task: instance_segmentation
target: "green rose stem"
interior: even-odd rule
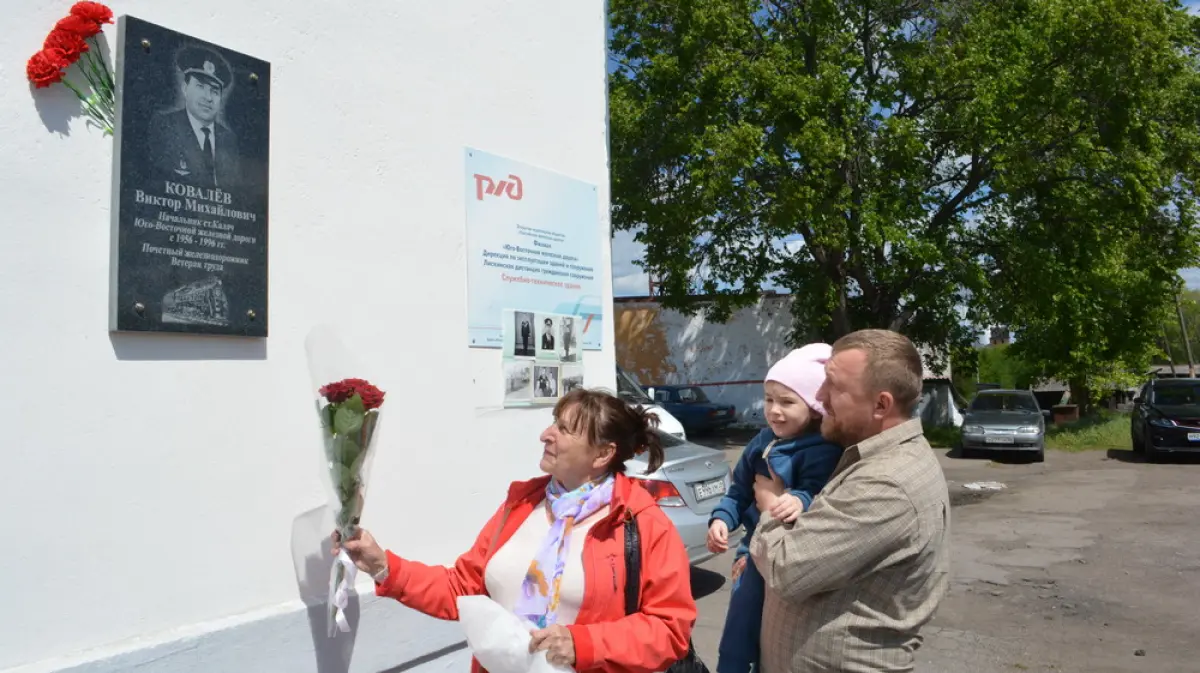
[[[330,474],[338,502],[334,526],[344,540],[352,537],[357,531],[364,503],[364,485],[362,472],[378,419],[378,410],[366,410],[361,396],[357,393],[342,403],[330,403],[323,411],[323,425],[330,431],[326,443],[327,457]],[[345,578],[346,569],[340,562],[334,566],[335,573],[331,586],[339,587]]]

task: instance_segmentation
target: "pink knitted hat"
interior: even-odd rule
[[[825,364],[832,354],[832,347],[824,343],[812,343],[792,351],[770,368],[765,381],[775,381],[787,387],[799,395],[810,407],[821,415],[825,415],[825,410],[815,397],[825,378]]]

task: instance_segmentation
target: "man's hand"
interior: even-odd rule
[[[726,552],[728,548],[729,529],[726,523],[719,519],[715,519],[710,525],[707,538],[707,547],[709,551],[717,554]]]
[[[770,511],[771,516],[786,523],[794,522],[800,513],[802,513],[804,508],[802,500],[789,492],[777,498]]]
[[[545,649],[548,663],[562,667],[573,667],[576,661],[575,649],[571,633],[565,626],[554,625],[544,629],[533,631],[529,649],[531,653]]]
[[[758,474],[755,479],[754,488],[755,500],[760,513],[770,513],[777,499],[784,494],[786,490],[781,480],[777,476],[773,479]]]

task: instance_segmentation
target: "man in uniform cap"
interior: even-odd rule
[[[240,181],[238,142],[234,132],[218,120],[224,97],[232,83],[232,73],[224,60],[213,51],[200,47],[190,47],[177,54],[176,65],[182,74],[183,109],[160,113],[151,123],[148,151],[156,157],[161,178],[207,188],[221,188],[227,190],[236,188]]]

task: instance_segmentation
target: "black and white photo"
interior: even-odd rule
[[[538,333],[533,312],[514,311],[512,319],[512,339],[513,355],[520,357],[532,357],[536,355],[536,341],[538,337]]]
[[[537,340],[537,356],[542,359],[559,359],[560,327],[561,316],[545,314],[536,314]]]
[[[553,401],[560,396],[559,392],[560,380],[559,382],[560,369],[559,365],[535,365],[533,383],[534,387],[533,396],[536,401]]]
[[[582,365],[564,365],[561,369],[561,394],[565,395],[578,388],[584,387],[584,370]]]
[[[234,192],[240,185],[241,159],[237,135],[224,120],[224,104],[233,95],[235,84],[232,78],[232,71],[225,59],[214,49],[188,45],[177,51],[174,63],[178,78],[173,84],[178,87],[174,104],[156,113],[149,127],[148,152],[154,157],[157,180],[170,180],[207,188],[220,188]]]
[[[560,340],[561,352],[561,360],[565,362],[575,362],[577,359],[577,334],[575,330],[575,318],[570,316],[565,316],[561,318]]]
[[[110,330],[118,331],[169,332],[262,337],[268,334],[268,231],[271,66],[263,60],[130,16],[121,16],[118,23],[117,118],[114,135]]]
[[[523,360],[511,360],[504,363],[505,394],[504,399],[506,405],[517,403],[527,403],[532,400],[534,391],[533,370],[533,365],[531,361]]]

